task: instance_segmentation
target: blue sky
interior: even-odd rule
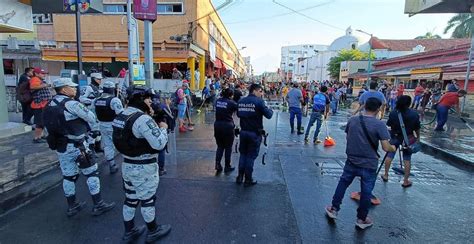
[[[444,27],[453,14],[426,14],[409,17],[404,12],[404,0],[277,0],[277,2],[296,10],[314,19],[327,23],[332,26],[326,25],[297,14],[276,4],[271,0],[234,0],[230,5],[220,10],[219,13],[234,41],[238,47],[246,46],[247,48],[241,51],[242,55],[251,57],[255,73],[259,74],[265,71],[276,71],[279,65],[280,46],[308,43],[329,45],[334,39],[345,34],[345,29],[350,26],[354,29],[361,29],[383,39],[411,39],[430,31],[447,38],[450,34],[443,35]],[[227,0],[211,0],[216,7]],[[359,35],[364,38],[363,34]]]

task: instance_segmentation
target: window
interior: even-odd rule
[[[183,3],[158,3],[157,6],[157,13],[160,14],[183,14]]]
[[[104,4],[103,7],[103,12],[106,14],[126,14],[127,10],[127,6],[126,5],[116,4]]]

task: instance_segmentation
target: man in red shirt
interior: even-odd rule
[[[404,86],[403,82],[400,82],[400,84],[397,90],[397,97],[401,97],[404,93]]]
[[[44,80],[46,76],[47,72],[39,67],[35,67],[33,71],[34,76],[30,80],[30,87],[32,94],[33,100],[31,104],[31,108],[34,116],[34,121],[35,127],[33,143],[40,143],[47,142],[42,138],[43,134],[43,116],[42,114],[43,110],[52,98],[51,89],[50,91],[51,85],[45,82]]]
[[[420,103],[421,99],[423,96],[425,90],[421,83],[418,83],[417,87],[415,89],[414,94],[415,96],[412,104],[411,107],[412,108],[418,109],[418,107]]]
[[[437,113],[437,125],[435,129],[435,131],[444,131],[444,126],[447,121],[450,108],[455,107],[456,110],[460,117],[460,115],[459,98],[464,96],[468,93],[464,90],[460,90],[456,92],[448,92],[443,95],[439,101],[436,107]]]

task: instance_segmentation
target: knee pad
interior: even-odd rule
[[[156,199],[156,195],[152,195],[154,196],[150,198],[145,200],[141,200],[141,206],[144,207],[154,207],[155,205]]]
[[[76,175],[70,176],[63,176],[63,179],[74,183],[76,182],[79,176],[77,173]]]
[[[137,208],[137,207],[139,203],[140,202],[136,199],[131,199],[126,197],[124,201],[124,205],[125,205],[131,208]]]
[[[94,177],[98,177],[99,176],[99,172],[96,170],[94,170],[94,171],[88,174],[84,174],[84,176],[88,177],[86,178]]]

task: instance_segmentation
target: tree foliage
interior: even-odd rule
[[[338,79],[339,78],[341,62],[346,61],[368,60],[369,55],[365,52],[363,52],[357,49],[344,49],[339,52],[337,56],[331,58],[327,69],[331,77],[334,78]],[[373,52],[371,55],[371,59],[374,60],[375,56]]]
[[[455,38],[467,38],[471,37],[474,32],[474,14],[472,13],[462,13],[454,16],[449,20],[446,27],[444,31],[445,34],[449,32],[451,30],[453,30],[452,37]]]
[[[425,35],[419,36],[414,39],[441,39],[441,36],[436,34],[434,34],[431,32],[427,32]]]

